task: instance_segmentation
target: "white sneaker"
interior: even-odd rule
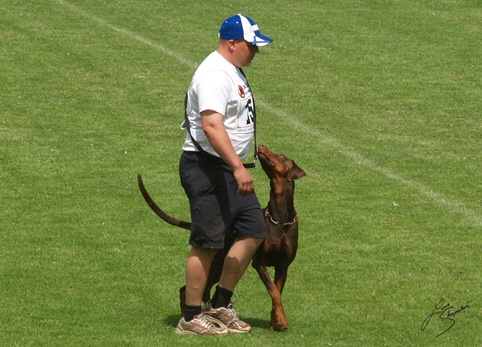
[[[229,329],[221,324],[215,325],[210,318],[203,313],[195,316],[193,320],[186,322],[183,316],[178,324],[175,332],[180,335],[186,334],[190,334],[221,335],[225,335],[229,334]]]
[[[216,309],[212,308],[210,301],[205,304],[204,309],[205,315],[209,316],[212,321],[217,322],[227,327],[231,333],[248,333],[252,330],[251,326],[247,323],[239,319],[233,307],[232,303],[229,304],[228,307],[221,307]]]

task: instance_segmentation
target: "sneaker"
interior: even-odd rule
[[[207,316],[203,313],[195,316],[193,320],[186,322],[183,316],[178,324],[175,332],[179,335],[188,334],[192,334],[199,335],[197,334],[214,335],[225,335],[229,334],[229,330],[222,324],[217,325]]]
[[[251,326],[247,323],[239,319],[233,307],[232,303],[229,304],[227,308],[222,307],[216,309],[212,308],[210,300],[204,307],[204,311],[205,315],[209,316],[211,321],[222,324],[228,328],[230,333],[248,333],[252,330]]]

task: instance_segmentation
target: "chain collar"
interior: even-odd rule
[[[297,221],[297,213],[295,216],[293,220],[294,221],[283,223],[279,222],[273,219],[273,218],[269,212],[269,209],[267,208],[266,207],[265,216],[269,217],[272,223],[276,225],[285,226],[290,226],[296,223]]]

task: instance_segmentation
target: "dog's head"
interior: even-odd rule
[[[277,178],[284,178],[288,181],[292,181],[306,176],[306,172],[302,169],[292,160],[282,154],[275,154],[264,145],[262,143],[258,148],[258,155],[263,169],[267,175],[270,179]]]

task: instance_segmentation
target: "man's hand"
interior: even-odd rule
[[[253,179],[250,173],[243,167],[233,172],[234,176],[238,184],[238,189],[237,194],[239,195],[246,196],[252,194],[254,190],[254,184]]]

